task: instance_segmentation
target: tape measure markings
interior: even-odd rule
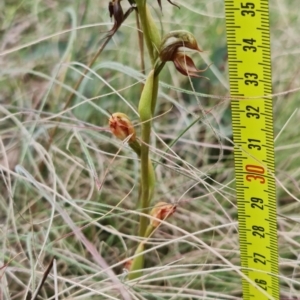
[[[243,279],[243,295],[245,300],[279,299],[278,262],[277,229],[276,216],[276,195],[274,173],[274,152],[272,98],[248,99],[271,95],[272,88],[271,77],[268,0],[225,0],[230,86],[231,93],[232,123],[233,128],[236,182],[236,191],[238,203],[239,233],[240,237],[241,261],[243,271],[254,283],[254,285]],[[269,297],[265,296],[267,291]]]

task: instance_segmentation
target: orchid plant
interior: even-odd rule
[[[160,202],[155,205],[151,204],[155,186],[155,172],[149,154],[149,147],[151,136],[151,132],[152,120],[154,116],[158,93],[159,81],[159,74],[167,62],[173,62],[177,71],[186,76],[195,77],[203,77],[198,74],[206,70],[201,70],[196,67],[192,59],[187,53],[191,51],[202,52],[197,43],[196,39],[191,33],[184,30],[180,30],[169,32],[162,38],[153,19],[146,0],[128,0],[130,4],[130,8],[124,13],[121,5],[121,0],[112,0],[109,4],[109,14],[114,20],[114,24],[111,30],[108,32],[107,37],[111,37],[120,28],[122,24],[133,11],[137,12],[141,26],[142,24],[143,37],[147,46],[149,55],[151,62],[151,69],[146,79],[139,102],[138,109],[141,127],[141,135],[137,137],[134,127],[128,117],[124,114],[120,112],[113,113],[109,120],[109,126],[113,135],[118,139],[126,141],[136,154],[140,160],[140,191],[137,206],[141,212],[139,224],[139,234],[143,241],[138,244],[132,263],[128,264],[129,272],[128,278],[133,279],[141,276],[144,263],[145,238],[150,237],[156,228],[161,224],[160,220],[164,220],[175,212],[176,205]],[[161,10],[162,8],[161,0],[158,0],[158,4]],[[167,0],[172,5],[179,7],[171,1]],[[149,212],[150,206],[154,208]]]

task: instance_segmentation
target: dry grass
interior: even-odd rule
[[[181,7],[180,11],[163,1],[163,15],[155,8],[156,16],[163,32],[183,28],[194,33],[205,52],[202,57],[194,57],[200,67],[211,61],[215,64],[205,75],[211,80],[199,79],[191,81],[175,72],[172,63],[162,73],[157,113],[158,117],[154,122],[151,150],[158,180],[153,202],[165,201],[178,204],[177,213],[163,225],[148,242],[144,277],[134,281],[126,281],[126,273],[123,269],[124,262],[133,255],[137,240],[138,211],[136,207],[139,181],[137,159],[130,149],[112,137],[107,130],[107,112],[123,111],[138,123],[136,108],[144,76],[141,72],[135,18],[133,13],[96,62],[77,91],[75,100],[64,110],[65,102],[76,82],[99,47],[104,34],[111,26],[107,9],[107,1],[46,1],[34,2],[27,0],[1,4],[0,85],[0,168],[1,172],[0,219],[0,299],[31,299],[51,259],[55,257],[54,265],[37,299],[241,299],[241,282],[234,179],[230,111],[227,71],[225,24],[222,1],[176,1]],[[278,188],[278,227],[281,294],[287,298],[298,297],[300,280],[299,257],[300,239],[299,220],[299,191],[300,165],[298,109],[300,20],[296,1],[271,1],[272,62],[273,66],[276,173]],[[49,150],[47,146],[50,132],[58,125],[58,129]],[[186,131],[171,149],[167,145],[179,136]],[[96,186],[97,180],[103,185],[99,192]]]

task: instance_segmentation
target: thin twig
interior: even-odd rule
[[[38,295],[44,284],[53,266],[53,264],[55,257],[52,257],[52,258],[48,266],[43,275],[42,279],[39,284],[36,290],[31,299],[32,300],[33,300],[37,299]]]

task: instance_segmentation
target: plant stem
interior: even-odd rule
[[[151,120],[155,106],[158,90],[158,76],[154,76],[154,70],[152,70],[148,76],[141,98],[139,105],[140,118],[142,122],[141,137],[142,141],[141,146],[141,157],[140,155],[141,163],[141,196],[139,201],[141,208],[141,212],[148,215],[150,203],[154,192],[155,180],[155,175],[153,167],[151,160],[149,156],[149,149],[151,129],[152,124]],[[139,235],[144,236],[147,227],[148,221],[147,217],[141,215],[140,220],[140,226]]]
[[[143,30],[144,37],[146,42],[149,54],[152,64],[153,67],[154,65],[156,60],[157,54],[157,49],[159,49],[159,47],[161,39],[159,32],[153,19],[150,12],[145,0],[136,0],[136,2]]]
[[[139,202],[142,213],[148,213],[149,199],[149,180],[152,176],[153,172],[149,177],[149,165],[151,162],[151,160],[149,164],[149,148],[151,128],[152,107],[151,106],[153,93],[154,83],[154,70],[151,71],[148,76],[143,90],[141,96],[139,103],[139,109],[140,119],[142,123],[141,127],[141,141],[142,139],[141,148],[141,157],[140,155],[141,163],[141,193]],[[147,227],[148,220],[146,216],[142,215],[140,217],[140,227],[139,232],[140,236],[144,236],[145,231]]]
[[[155,175],[152,163],[149,156],[149,149],[152,119],[155,109],[158,92],[159,80],[158,73],[155,75],[155,65],[158,55],[158,50],[160,45],[161,39],[160,35],[145,0],[136,0],[136,2],[141,24],[143,29],[143,34],[148,50],[152,65],[152,69],[149,74],[145,83],[141,96],[138,109],[141,123],[141,146],[140,150],[141,170],[141,183],[139,201],[140,210],[144,214],[140,216],[139,236],[144,237],[147,233],[147,229],[149,221],[146,215],[149,213],[149,207],[154,192],[155,180]],[[142,272],[135,272],[133,275],[132,271],[142,270],[144,263],[144,255],[142,254],[134,258],[129,275],[129,279],[137,278],[141,276]],[[143,252],[145,243],[141,242],[136,251],[136,254]]]
[[[151,106],[151,110],[152,116],[154,115],[156,106],[157,98],[158,94],[159,80],[159,76],[154,74],[153,90],[152,97]]]
[[[138,32],[138,38],[140,53],[141,72],[141,73],[145,75],[145,68],[144,51],[144,45],[143,32],[141,30],[140,22],[138,12],[136,9],[136,20]]]
[[[141,211],[143,214],[147,214],[149,210],[148,206],[149,200],[149,151],[148,144],[144,144],[150,142],[150,133],[149,128],[151,125],[149,126],[142,126],[142,136],[143,142],[141,146],[141,184],[142,186],[140,203],[141,205]],[[148,220],[147,216],[142,215],[140,217],[140,225],[139,234],[140,236],[144,236],[146,228],[147,228]]]
[[[138,278],[141,276],[142,276],[142,271],[138,272],[137,272],[138,270],[142,270],[144,265],[144,254],[140,254],[144,251],[145,246],[144,242],[141,242],[138,246],[135,252],[135,255],[137,255],[133,260],[131,268],[131,271],[136,271],[134,272],[135,273],[131,272],[128,274],[128,279],[131,280]]]
[[[140,158],[141,152],[141,148],[139,143],[135,140],[136,141],[129,141],[129,143],[128,143],[130,147],[134,150],[138,157]]]
[[[144,87],[139,105],[139,109],[140,119],[142,123],[141,137],[142,141],[141,146],[141,190],[139,203],[142,213],[148,213],[150,201],[153,195],[155,182],[155,174],[149,155],[149,148],[151,128],[151,121],[155,108],[158,89],[158,76],[154,76],[154,72],[152,69],[148,77]],[[145,0],[136,0],[137,7],[143,31],[143,35],[147,46],[150,58],[151,58],[152,66],[154,68],[161,39],[159,32],[149,10]],[[140,227],[139,232],[140,236],[143,236],[147,227],[148,221],[145,216],[140,216]]]

